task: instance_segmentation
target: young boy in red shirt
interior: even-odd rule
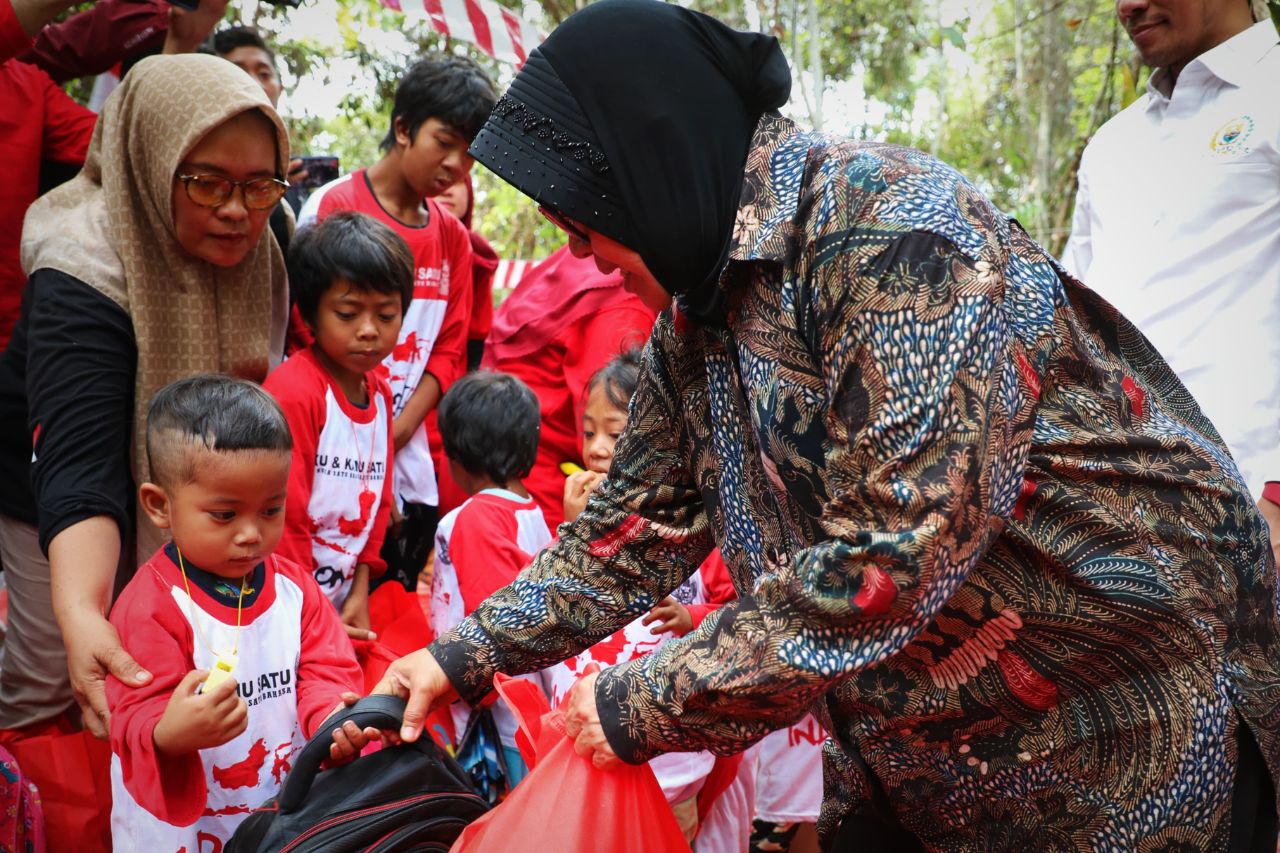
[[[199,375],[167,385],[152,400],[146,428],[151,479],[139,488],[139,507],[158,528],[170,530],[173,537],[140,568],[113,608],[110,618],[126,650],[155,677],[140,688],[109,678],[113,842],[116,850],[220,849],[249,812],[277,793],[293,752],[344,704],[354,702],[362,675],[337,614],[304,569],[271,553],[281,535],[290,462],[290,435],[283,414],[270,396],[253,383],[218,375]],[[350,726],[336,731],[332,758],[350,759],[374,732]]]
[[[339,212],[297,233],[289,254],[289,282],[300,315],[312,334],[313,344],[297,352],[268,376],[264,386],[282,406],[294,440],[284,534],[276,552],[308,569],[338,610],[351,637],[369,638],[368,592],[370,576],[386,569],[381,553],[391,503],[392,403],[390,388],[377,369],[394,347],[413,294],[413,258],[403,240],[392,229],[361,213]]]
[[[451,478],[471,498],[443,517],[436,532],[436,555],[432,573],[431,626],[437,636],[453,628],[490,594],[509,583],[552,538],[541,511],[522,482],[536,459],[540,416],[537,398],[523,382],[508,374],[480,371],[469,374],[456,383],[440,407],[439,425]],[[506,786],[514,786],[527,772],[515,743],[516,722],[503,702],[492,705],[493,719],[502,744],[507,771]],[[462,735],[471,717],[471,707],[458,701],[451,708],[456,733]],[[459,760],[468,768],[467,756],[460,753]]]
[[[383,157],[372,166],[325,185],[310,196],[299,217],[300,227],[344,209],[368,214],[394,230],[407,242],[415,259],[414,298],[407,311],[396,346],[384,362],[393,398],[395,451],[394,489],[395,509],[383,552],[390,576],[412,587],[429,554],[437,521],[438,487],[423,422],[456,377],[466,349],[472,297],[472,249],[466,228],[431,200],[470,171],[473,161],[466,150],[497,100],[491,81],[475,63],[460,57],[437,55],[420,60],[409,69],[397,87],[389,130],[382,143]]]

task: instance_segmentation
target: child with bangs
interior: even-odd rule
[[[309,197],[299,216],[300,227],[326,219],[340,211],[357,211],[371,216],[403,237],[414,258],[414,292],[395,345],[384,361],[394,405],[393,430],[396,454],[393,488],[395,503],[382,555],[388,567],[384,581],[395,579],[412,591],[430,553],[439,516],[437,478],[424,418],[435,409],[464,366],[472,304],[473,254],[468,230],[433,200],[470,171],[473,161],[466,151],[498,99],[491,80],[475,62],[460,56],[433,54],[416,61],[406,72],[396,87],[388,130],[381,144],[383,156],[375,163],[321,187]]]
[[[392,230],[362,213],[339,212],[299,232],[291,244],[288,275],[298,310],[315,340],[269,375],[264,386],[282,406],[293,437],[293,454],[284,533],[277,552],[311,570],[317,583],[339,611],[350,637],[370,639],[368,601],[370,577],[386,569],[381,552],[392,502],[393,408],[390,388],[378,367],[394,346],[413,293],[413,257],[403,240]]]
[[[523,483],[536,459],[540,421],[539,402],[529,387],[510,374],[482,370],[465,375],[446,395],[440,407],[439,426],[448,469],[454,482],[471,497],[443,517],[436,532],[430,619],[432,631],[438,636],[452,629],[490,594],[512,582],[519,573],[553,539],[542,512]],[[515,743],[516,719],[501,701],[476,715],[471,707],[459,701],[450,709],[460,741],[458,759],[492,802],[516,785],[527,771]],[[486,727],[474,738],[467,738],[468,725]],[[495,759],[491,766],[484,755],[492,750]],[[484,739],[501,741],[484,745]],[[536,674],[523,676],[538,681]]]

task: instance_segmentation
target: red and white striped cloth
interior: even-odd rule
[[[383,5],[412,16],[424,16],[428,18],[433,29],[447,36],[476,44],[483,51],[496,59],[522,66],[529,52],[543,40],[544,36],[535,26],[492,0],[379,0]]]
[[[529,270],[540,261],[520,259],[501,259],[498,264],[494,277],[493,286],[495,290],[513,290]]]

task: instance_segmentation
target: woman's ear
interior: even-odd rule
[[[169,529],[171,525],[170,514],[170,501],[168,495],[162,487],[150,482],[144,482],[139,489],[139,505],[156,528],[161,529]]]

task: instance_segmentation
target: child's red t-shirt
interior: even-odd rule
[[[367,564],[373,576],[386,569],[381,553],[392,498],[390,470],[393,458],[392,403],[388,382],[372,371],[365,376],[369,404],[363,409],[353,405],[320,364],[311,347],[295,353],[268,376],[263,386],[281,404],[293,439],[284,534],[275,552],[311,570],[322,590],[340,609],[349,592],[356,565]]]
[[[399,415],[427,372],[436,378],[443,394],[457,377],[464,361],[471,312],[473,259],[470,236],[464,225],[429,199],[424,200],[429,221],[423,226],[408,225],[390,215],[375,197],[365,170],[359,170],[317,189],[308,199],[299,217],[300,228],[340,211],[355,211],[371,216],[394,230],[408,244],[415,261],[414,295],[395,347],[383,364],[392,394],[394,415]],[[407,443],[395,454],[394,490],[397,503],[438,504],[436,477],[426,430],[421,424]]]

